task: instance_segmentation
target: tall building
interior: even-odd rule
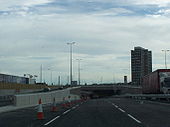
[[[141,47],[135,47],[134,50],[131,50],[131,68],[132,78],[132,82],[137,85],[141,85],[141,81],[142,77],[152,72],[152,52],[150,51],[147,50],[149,49],[145,49]]]

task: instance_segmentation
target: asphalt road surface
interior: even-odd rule
[[[35,107],[18,110],[4,113],[0,113],[0,127],[170,127],[170,105],[166,104],[159,104],[148,102],[142,102],[129,99],[117,98],[109,98],[107,99],[95,99],[86,101],[82,103],[77,103],[68,108],[62,108],[59,104],[59,111],[54,113],[50,111],[51,106],[43,106],[45,118],[44,120],[37,120],[36,115],[36,111]]]

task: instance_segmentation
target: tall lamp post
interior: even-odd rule
[[[70,85],[72,85],[72,56],[73,52],[72,54],[73,50],[73,47],[72,46],[76,43],[74,42],[70,42],[72,43],[68,43],[66,44],[70,45]]]
[[[80,61],[83,59],[76,59],[78,62],[78,84],[80,85],[81,84],[80,77],[80,72],[81,70],[80,65]]]
[[[47,69],[51,71],[50,79],[51,81],[51,85],[53,85],[52,81],[52,69],[49,68],[50,69]]]
[[[169,51],[170,51],[170,50],[161,50],[165,53],[165,69],[167,69],[167,64],[166,55],[167,57],[166,53]]]
[[[42,73],[43,68],[41,63],[40,70],[40,83],[42,83],[42,77],[43,71]]]

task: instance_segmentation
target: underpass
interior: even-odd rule
[[[141,87],[132,86],[124,85],[92,85],[88,86],[81,86],[81,88],[74,90],[72,92],[80,95],[89,96],[92,98],[98,98],[107,97],[115,95],[120,95],[129,93],[130,94],[139,94],[143,91],[141,91]]]

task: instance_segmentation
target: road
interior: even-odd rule
[[[61,108],[56,113],[50,112],[50,106],[43,106],[45,118],[44,120],[37,120],[36,115],[36,111],[35,107],[22,109],[10,112],[2,113],[0,115],[0,127],[170,127],[170,105],[164,104],[158,104],[147,102],[141,102],[129,99],[119,98],[109,98],[107,99],[95,99],[86,101],[86,102],[74,104],[69,108],[65,109]]]

